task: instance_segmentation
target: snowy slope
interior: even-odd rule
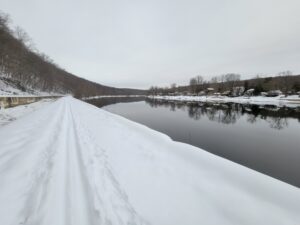
[[[192,146],[172,141],[169,137],[138,124],[69,97],[65,97],[17,120],[0,128],[0,224],[61,225],[123,224],[188,225],[206,224],[239,225],[248,224],[297,225],[300,220],[300,190],[297,188],[224,159]]]
[[[1,74],[0,75],[0,97],[5,96],[52,96],[61,95],[59,96],[63,95],[58,93],[52,92],[45,92],[37,90],[33,90],[33,89],[27,87],[27,88],[19,86],[11,80],[10,80],[3,78]]]
[[[0,78],[0,96],[3,95],[18,95],[22,94],[22,95],[27,94],[29,94],[23,91],[22,91],[15,87],[11,85],[7,82],[6,81],[1,79],[1,75]]]

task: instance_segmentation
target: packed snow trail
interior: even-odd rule
[[[5,125],[27,114],[31,113],[36,110],[41,108],[49,104],[55,100],[53,99],[44,99],[39,101],[25,105],[21,105],[9,108],[1,108],[0,111],[0,127]]]
[[[196,225],[200,224],[211,225],[247,225],[258,224],[298,225],[300,220],[300,190],[292,186],[219,157],[192,146],[172,141],[169,137],[148,128],[69,97],[65,97],[17,120],[0,128],[0,224],[7,225],[123,225],[147,224],[164,225]]]
[[[127,200],[126,196],[114,178],[108,166],[104,151],[92,152],[97,150],[97,148],[85,133],[79,137],[78,128],[76,124],[68,98],[61,100],[39,112],[25,118],[28,122],[26,127],[21,127],[17,122],[9,127],[15,131],[10,134],[13,138],[6,142],[1,135],[0,170],[1,181],[0,198],[0,210],[1,214],[0,224],[60,225],[109,224],[142,224],[132,207]]]

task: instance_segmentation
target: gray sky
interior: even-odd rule
[[[188,84],[190,77],[200,74],[209,79],[213,76],[230,72],[242,73],[242,78],[250,78],[257,74],[273,74],[283,70],[290,70],[295,74],[300,73],[300,0],[146,0],[15,0],[0,0],[0,10],[10,14],[14,25],[18,25],[25,29],[33,40],[38,49],[48,55],[58,64],[70,72],[87,79],[107,85],[119,87],[147,88],[153,85],[165,86],[174,82],[178,84]]]

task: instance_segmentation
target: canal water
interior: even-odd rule
[[[207,151],[263,173],[291,184],[300,188],[300,108],[279,108],[272,106],[243,105],[230,103],[222,104],[194,103],[171,102],[160,100],[153,100],[142,98],[126,98],[112,99],[91,100],[89,102],[108,111],[145,125],[153,129],[166,134],[174,140],[194,145]]]

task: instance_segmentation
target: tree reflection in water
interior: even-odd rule
[[[129,97],[123,96],[125,97],[108,97],[98,98],[86,100],[85,101],[100,108],[105,106],[120,103],[126,103],[140,101],[144,101],[145,99],[145,97]]]
[[[233,124],[237,122],[243,116],[247,116],[246,121],[253,124],[259,122],[260,120],[264,120],[268,122],[271,128],[279,130],[283,129],[288,127],[288,118],[296,118],[300,123],[300,108],[295,108],[279,107],[268,105],[263,106],[255,105],[246,105],[234,103],[205,103],[170,101],[164,100],[150,99],[146,99],[146,103],[153,107],[164,107],[168,108],[172,111],[180,110],[187,111],[189,117],[195,120],[199,120],[204,117],[207,117],[210,121],[214,121],[219,123],[228,124]]]

